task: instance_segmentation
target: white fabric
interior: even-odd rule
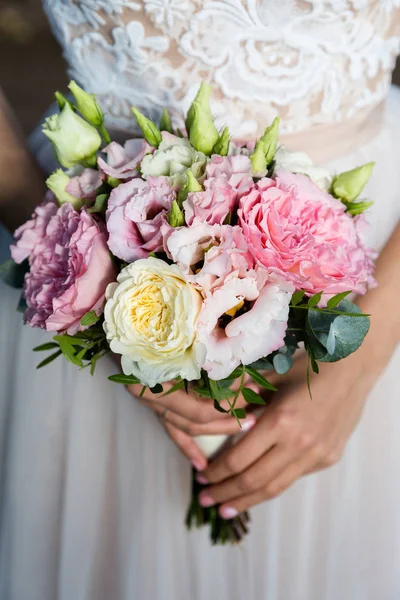
[[[360,424],[349,443],[342,461],[330,470],[301,479],[282,496],[252,510],[252,532],[242,547],[211,548],[206,530],[187,534],[183,521],[190,493],[190,467],[163,431],[156,417],[130,397],[123,388],[106,380],[116,370],[110,359],[99,362],[95,377],[60,359],[40,372],[34,367],[41,358],[30,349],[50,338],[49,334],[22,326],[20,314],[14,311],[19,295],[2,285],[0,289],[0,600],[244,600],[398,600],[400,596],[400,420],[399,349],[372,392]],[[46,4],[75,69],[82,72],[82,84],[96,81],[88,61],[93,59],[112,114],[124,127],[122,107],[137,99],[132,93],[141,80],[124,53],[117,54],[117,62],[108,62],[108,42],[103,31],[104,23],[113,25],[128,12],[136,16],[142,2],[47,0]],[[372,160],[378,161],[366,194],[377,202],[370,213],[373,226],[370,239],[379,250],[399,220],[400,91],[392,88],[388,98],[382,131],[373,141],[328,165],[338,171]],[[146,1],[148,15],[169,24],[187,9],[207,4],[212,14],[221,9],[228,27],[233,5],[279,9],[272,16],[278,40],[282,32],[275,20],[293,8],[297,19],[301,7],[316,12],[324,6],[328,24],[343,8],[359,15],[377,15],[374,28],[400,6],[398,0],[339,0],[328,2],[289,1],[271,2],[179,2],[180,12],[174,11],[175,0]],[[154,33],[144,52],[147,67],[155,61],[162,45]],[[170,91],[154,78],[154,96],[159,106]],[[131,30],[122,20],[112,40],[118,45]],[[90,39],[94,45],[83,62],[75,51],[86,47],[82,39]],[[380,50],[364,59],[373,72],[380,60]],[[150,98],[140,86],[136,95],[144,107]],[[310,104],[308,96],[298,110],[302,120]],[[133,42],[141,38],[133,37],[129,56],[142,57]],[[132,73],[131,86],[121,83],[121,73]],[[233,102],[222,102],[223,114],[231,110]],[[43,164],[47,164],[46,149],[38,149]],[[344,70],[334,80],[343,87]],[[385,45],[377,33],[376,46],[381,49]],[[361,44],[364,19],[358,20]],[[247,111],[246,99],[236,105]],[[200,77],[196,69],[190,85]]]
[[[282,132],[289,133],[313,126],[346,120],[367,112],[386,96],[400,40],[400,0],[145,0],[44,0],[44,5],[70,66],[70,75],[88,90],[97,94],[106,109],[109,124],[117,129],[130,130],[136,125],[131,113],[132,103],[158,119],[164,106],[168,106],[176,124],[183,126],[182,114],[192,100],[202,78],[213,84],[212,108],[218,126],[229,124],[234,137],[253,137],[276,115],[282,116]]]

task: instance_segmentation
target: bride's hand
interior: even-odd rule
[[[197,470],[202,471],[207,467],[207,459],[192,437],[203,435],[231,435],[241,432],[236,420],[228,414],[219,413],[214,407],[213,401],[196,395],[194,390],[189,390],[189,395],[183,390],[178,390],[166,396],[164,395],[173,385],[168,383],[163,385],[163,392],[157,395],[150,392],[145,393],[141,399],[140,395],[142,385],[131,385],[127,386],[130,393],[142,403],[150,408],[159,416],[166,431],[177,446],[189,459]],[[256,422],[255,416],[250,414],[246,419],[241,421],[242,431],[248,431]],[[239,398],[236,407],[242,407],[246,404],[243,398]],[[222,408],[228,409],[228,405],[226,401],[221,401]]]
[[[376,377],[371,371],[370,364],[361,354],[355,353],[345,361],[321,366],[320,374],[311,378],[312,400],[309,395],[305,374],[307,357],[300,359],[270,404],[264,411],[253,430],[235,446],[219,456],[199,478],[202,483],[212,483],[201,493],[201,503],[205,506],[221,503],[220,514],[225,518],[230,518],[256,504],[279,495],[297,479],[307,473],[327,467],[337,462],[351,433],[360,417],[365,399]],[[297,378],[302,371],[303,376],[301,384]]]

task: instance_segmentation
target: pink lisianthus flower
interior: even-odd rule
[[[117,274],[110,257],[107,245],[104,225],[96,220],[84,210],[78,212],[68,202],[59,207],[51,201],[38,206],[32,218],[15,232],[15,243],[11,248],[13,259],[19,263],[29,257],[30,270],[25,279],[24,292],[28,307],[25,314],[25,321],[32,326],[44,328],[49,331],[62,331],[73,335],[84,328],[80,323],[82,316],[93,309],[99,316],[103,311],[105,291],[109,283],[114,281]]]
[[[289,310],[289,303],[295,286],[285,281],[268,281],[268,274],[262,267],[248,272],[244,278],[240,277],[238,272],[233,271],[215,287],[212,293],[205,298],[197,323],[197,339],[206,349],[206,358],[203,367],[211,378],[217,380],[228,377],[239,364],[249,365],[283,346],[287,325]],[[240,312],[225,325],[223,324],[228,312],[242,306],[246,307],[246,312]]]
[[[341,202],[319,188],[306,176],[279,171],[274,180],[265,178],[256,183],[248,193],[241,198],[238,212],[239,220],[251,253],[260,265],[294,283],[296,289],[304,289],[309,295],[324,291],[322,305],[331,295],[350,290],[363,295],[369,286],[374,285],[373,273],[373,253],[365,247],[361,237],[362,219],[352,217],[345,211],[345,207]]]
[[[106,215],[107,229],[109,233],[108,245],[113,254],[125,261],[132,262],[140,258],[146,258],[152,252],[163,250],[163,235],[162,226],[166,222],[166,218],[176,194],[174,190],[169,184],[167,177],[149,177],[147,181],[137,178],[120,185],[110,193]]]
[[[230,184],[226,176],[218,176],[207,179],[204,183],[205,191],[193,192],[189,193],[187,198],[183,203],[186,223],[190,225],[203,222],[207,223],[211,225],[216,224],[222,225],[229,212],[232,215],[237,203],[238,193]]]
[[[123,147],[116,142],[111,142],[103,151],[107,156],[107,161],[100,157],[98,159],[98,164],[102,172],[111,177],[122,180],[126,180],[131,179],[139,175],[138,167],[143,158],[146,154],[154,151],[154,148],[149,145],[144,139],[132,139],[126,141]]]
[[[76,198],[87,199],[93,199],[97,190],[102,184],[102,180],[101,175],[97,169],[86,168],[80,173],[72,177],[66,187],[67,192]]]
[[[248,156],[242,155],[225,156],[213,155],[206,168],[206,174],[208,178],[224,176],[226,177],[229,184],[237,193],[239,198],[250,189],[253,184],[253,180],[251,176],[251,162]]]

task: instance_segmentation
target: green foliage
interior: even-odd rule
[[[110,351],[101,323],[98,322],[85,331],[79,332],[73,336],[66,334],[60,334],[53,337],[53,341],[34,348],[35,352],[58,349],[55,353],[48,357],[39,364],[36,368],[41,368],[62,354],[66,360],[81,368],[90,367],[90,372],[93,375],[97,361]]]
[[[162,138],[160,131],[152,120],[146,117],[139,111],[134,107],[132,107],[132,111],[135,116],[139,126],[142,132],[143,136],[150,145],[157,148],[161,142]]]
[[[22,289],[25,275],[29,270],[29,264],[27,259],[20,264],[15,263],[13,259],[9,259],[0,265],[0,280],[12,287],[18,289]]]
[[[259,386],[272,391],[277,391],[277,388],[274,386],[264,377],[255,369],[250,367],[251,366],[246,366],[245,371],[253,380]]]
[[[220,133],[219,137],[212,151],[212,154],[217,154],[223,156],[227,156],[229,151],[230,141],[231,137],[229,131],[229,129],[226,125]]]
[[[170,225],[175,228],[183,226],[185,223],[184,214],[180,207],[179,206],[178,201],[174,199],[171,204],[171,207],[168,220]]]
[[[337,306],[337,314],[333,314],[329,311],[313,312],[309,312],[306,326],[307,340],[307,344],[309,351],[314,359],[323,362],[335,362],[344,358],[357,350],[360,346],[368,332],[370,324],[368,316],[363,316],[359,308],[351,302],[347,300],[342,300]],[[355,319],[356,314],[359,318]]]
[[[328,309],[332,309],[334,308],[352,292],[350,291],[346,291],[333,296],[327,303],[327,307]]]
[[[346,212],[354,216],[361,214],[373,205],[373,201],[361,201],[357,202],[352,202],[346,203]]]
[[[260,405],[265,405],[266,403],[264,399],[258,394],[253,390],[250,388],[246,387],[242,388],[242,394],[246,402],[248,403]]]
[[[80,323],[83,327],[89,327],[93,325],[99,321],[100,317],[101,316],[98,316],[94,310],[92,310],[88,312],[81,318]]]
[[[173,130],[170,116],[167,110],[167,109],[164,108],[160,122],[160,131],[166,131],[172,134]]]
[[[323,291],[322,293],[322,291],[318,293],[309,298],[307,305],[310,308],[312,308],[318,305],[321,299]]]
[[[89,213],[100,213],[105,214],[107,208],[107,204],[109,196],[109,194],[107,193],[102,193],[96,196],[95,204],[91,207],[88,210]]]
[[[291,304],[292,306],[296,306],[298,304],[302,301],[305,294],[305,290],[297,290],[293,295],[291,300]]]
[[[120,373],[108,377],[109,380],[115,383],[118,383],[124,385],[129,385],[136,384],[140,383],[138,379],[135,377],[131,375],[127,375]]]

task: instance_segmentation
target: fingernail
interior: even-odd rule
[[[241,422],[242,430],[243,431],[248,431],[253,428],[256,423],[256,419],[254,416],[250,416],[245,419],[245,420]]]
[[[201,484],[205,485],[209,483],[208,482],[207,478],[200,474],[197,474],[196,477],[196,481]]]
[[[235,508],[231,507],[222,507],[219,511],[220,516],[224,519],[231,519],[237,516],[238,512]]]
[[[204,468],[204,467],[200,460],[195,459],[191,459],[191,462],[194,468],[198,471],[202,471]]]
[[[213,498],[206,492],[202,492],[199,496],[199,501],[201,506],[204,507],[209,507],[215,504],[215,502]]]

